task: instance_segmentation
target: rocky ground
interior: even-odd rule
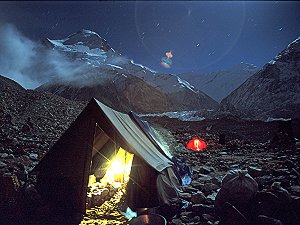
[[[246,121],[235,118],[224,118],[213,120],[206,120],[198,122],[184,122],[177,120],[165,118],[145,118],[167,129],[160,130],[160,134],[166,138],[166,142],[171,148],[177,157],[185,160],[193,169],[193,180],[191,184],[183,188],[180,198],[184,207],[168,218],[168,225],[193,225],[222,224],[214,208],[216,195],[221,187],[222,178],[230,170],[236,169],[247,170],[257,183],[259,193],[269,189],[272,193],[279,190],[287,198],[288,204],[296,215],[300,215],[299,209],[300,189],[299,161],[300,153],[299,128],[299,121],[292,121],[291,125],[281,129],[279,122],[265,123],[258,121]],[[1,176],[16,176],[12,188],[22,188],[27,180],[27,174],[38,162],[51,146],[69,126],[72,121],[76,118],[87,103],[72,101],[47,93],[26,90],[10,80],[0,77],[0,172]],[[292,225],[297,224],[290,214],[280,214],[277,210],[263,214],[273,218],[273,222],[262,222],[254,225],[283,224]],[[206,141],[208,145],[204,151],[195,152],[188,150],[184,147],[189,140],[194,137],[198,137]],[[88,223],[89,219],[102,219],[91,213],[85,217],[85,224],[94,224]],[[227,222],[227,224],[248,224],[239,217],[239,223]],[[0,207],[3,213],[5,203],[1,202]],[[281,198],[276,197],[277,205],[281,203]],[[289,130],[293,130],[294,137],[292,140]],[[221,133],[225,139],[220,143]],[[262,220],[268,220],[264,216]],[[5,196],[0,196],[1,200]]]
[[[175,148],[174,155],[180,159],[184,159],[187,164],[191,166],[193,170],[192,181],[190,185],[184,186],[180,195],[180,204],[173,208],[168,208],[167,213],[162,211],[167,219],[169,225],[202,225],[223,224],[232,225],[236,224],[245,225],[276,225],[285,224],[289,225],[298,224],[300,192],[299,160],[300,142],[297,138],[295,142],[291,142],[287,135],[283,135],[276,141],[267,141],[263,143],[250,143],[244,140],[236,139],[227,140],[224,144],[219,144],[219,135],[206,132],[199,133],[194,130],[185,128],[181,128],[170,131],[156,127],[160,134],[167,138],[164,140],[171,146]],[[273,202],[259,202],[259,208],[263,206],[273,210],[265,211],[261,209],[257,213],[257,220],[253,224],[242,216],[237,218],[230,216],[225,222],[221,221],[220,217],[215,210],[216,197],[222,186],[222,180],[229,170],[240,170],[247,171],[250,176],[255,180],[258,186],[257,192],[261,195],[267,193],[284,193],[289,202],[288,204],[292,212],[282,214],[278,213],[282,199],[276,197],[277,205],[272,206]],[[106,209],[97,207],[88,212],[81,224],[95,224],[96,221],[100,224],[119,224],[120,221],[126,221],[125,217],[119,214],[120,208],[116,207],[113,202],[106,201],[105,205],[112,210],[112,215],[118,215],[108,217],[105,213]],[[185,148],[186,143],[192,138],[198,136],[207,142],[208,146],[204,151],[192,151]],[[284,147],[277,147],[279,142],[288,142]],[[114,222],[117,217],[119,219],[118,223]],[[230,210],[230,215],[235,213]]]
[[[26,181],[26,173],[33,168],[49,149],[51,145],[57,141],[62,133],[68,128],[70,124],[80,113],[86,104],[85,102],[75,102],[54,95],[49,93],[44,93],[30,90],[26,90],[12,81],[0,76],[0,163],[0,174],[10,175],[11,174],[18,174],[22,183]]]
[[[257,183],[259,191],[271,190],[271,187],[274,182],[280,182],[281,187],[287,191],[293,208],[299,216],[300,182],[299,172],[300,144],[298,140],[295,145],[287,146],[283,148],[273,146],[271,142],[261,143],[248,143],[242,140],[237,139],[229,141],[222,145],[218,143],[218,136],[214,135],[201,135],[204,140],[207,140],[209,146],[203,151],[197,152],[186,150],[183,144],[192,137],[200,134],[186,132],[182,136],[179,131],[174,133],[177,140],[182,143],[177,148],[175,155],[186,160],[186,162],[192,166],[193,170],[193,179],[192,184],[184,188],[181,198],[189,203],[186,209],[170,220],[169,224],[183,224],[188,225],[201,224],[219,224],[220,219],[215,213],[214,207],[216,195],[221,187],[221,181],[228,171],[238,169],[243,170],[247,170]],[[285,220],[289,221],[287,218],[281,219],[283,224],[287,224]],[[270,213],[266,216],[276,216]],[[232,221],[228,224],[237,224]],[[238,223],[242,225],[248,223]],[[264,223],[267,224],[276,224],[274,223]]]

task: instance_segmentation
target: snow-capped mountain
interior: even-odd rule
[[[73,59],[79,60],[84,62],[87,64],[94,66],[99,66],[108,61],[110,56],[116,54],[114,50],[110,46],[106,40],[98,35],[97,33],[89,30],[82,30],[70,35],[66,38],[59,40],[53,40],[48,38],[44,40],[44,44],[49,47],[64,53],[69,57]]]
[[[106,40],[102,38],[95,32],[87,30],[82,30],[61,40],[55,40],[47,39],[44,44],[52,49],[62,53],[70,59],[83,66],[78,74],[74,74],[74,78],[67,80],[55,80],[41,86],[38,90],[48,91],[72,99],[88,100],[94,96],[112,106],[121,110],[134,110],[140,112],[159,112],[181,110],[215,109],[219,106],[215,101],[200,91],[196,89],[186,81],[174,75],[169,75],[158,73],[142,65],[137,64],[118,53],[110,47]]]
[[[258,68],[252,64],[244,63],[243,62],[226,70],[217,72],[203,73],[188,73],[180,74],[179,76],[184,79],[191,83],[198,89],[202,91],[218,102],[219,102],[228,95],[239,86],[247,79],[258,71]]]
[[[227,111],[248,117],[266,120],[274,118],[300,118],[300,37],[288,45],[287,48],[280,53],[271,61],[264,66],[262,70],[261,70],[251,77],[221,102],[221,107],[222,111]]]

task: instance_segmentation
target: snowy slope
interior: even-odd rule
[[[175,75],[169,74],[164,74],[156,72],[142,65],[134,63],[131,59],[130,64],[124,65],[128,71],[141,78],[151,85],[158,88],[162,91],[166,93],[172,93],[177,92],[182,90],[180,89],[188,89],[193,92],[195,93],[199,92],[199,91],[186,81],[182,79]]]
[[[250,78],[221,102],[221,107],[223,111],[227,111],[253,118],[267,120],[271,118],[300,118],[300,37],[287,46],[287,48],[280,53],[271,61],[263,67],[264,68]]]
[[[184,89],[188,89],[194,92],[199,92],[195,88],[186,81],[174,75],[171,75],[158,73],[145,66],[133,62],[133,60],[129,60],[117,53],[110,46],[105,39],[101,38],[97,33],[89,30],[82,30],[63,39],[57,40],[46,39],[48,45],[57,50],[63,52],[73,59],[81,61],[95,67],[107,68],[112,67],[116,69],[126,69],[127,71],[135,76],[139,77],[152,86],[159,89],[165,93],[169,93],[181,91]]]
[[[194,85],[194,87],[202,91],[211,97],[215,100],[219,102],[228,95],[239,86],[247,79],[251,76],[258,71],[258,68],[252,64],[244,63],[240,64],[226,70],[218,72],[204,73],[188,73],[180,74],[179,76],[184,79],[188,81]]]
[[[94,95],[100,96],[100,89],[97,95],[95,87],[104,88],[117,85],[121,89],[130,83],[132,90],[126,89],[128,95],[124,99],[134,105],[133,98],[138,102],[137,97],[134,92],[141,92],[140,96],[146,98],[141,102],[139,106],[135,105],[131,110],[136,110],[150,112],[151,108],[155,112],[181,110],[214,109],[218,109],[218,104],[211,98],[195,88],[186,81],[176,76],[158,73],[144,66],[129,60],[112,49],[105,39],[101,38],[97,33],[87,30],[80,31],[63,39],[57,40],[46,39],[45,45],[64,54],[70,59],[84,66],[78,74],[74,74],[73,78],[67,81],[57,80],[41,86],[40,90],[50,91],[59,95],[73,99],[89,100],[80,98],[80,92],[85,91],[81,94],[87,98],[92,96],[88,94],[89,88]],[[151,107],[151,101],[158,104]],[[110,94],[107,98],[113,98],[114,94]],[[113,105],[117,104],[115,100],[108,100],[115,103]],[[68,90],[72,90],[72,94],[68,94]],[[116,90],[121,95],[126,94]]]
[[[59,40],[52,40],[48,38],[45,40],[45,44],[53,48],[54,49],[64,53],[71,58],[75,60],[79,60],[93,66],[99,66],[104,65],[107,60],[113,55],[117,53],[113,50],[104,38],[102,38],[95,32],[87,30],[81,30],[71,35],[66,38]]]

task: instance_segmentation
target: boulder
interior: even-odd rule
[[[199,191],[198,192],[191,195],[191,202],[195,204],[205,203],[206,202],[206,198],[204,194],[202,193],[204,192]]]

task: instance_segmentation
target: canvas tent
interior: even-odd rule
[[[127,186],[127,203],[130,208],[134,210],[138,208],[148,208],[172,202],[177,196],[179,188],[179,183],[173,171],[172,167],[173,163],[170,159],[158,145],[147,135],[147,131],[140,126],[137,117],[115,111],[97,100],[93,98],[81,113],[61,137],[54,145],[34,169],[33,172],[38,174],[37,188],[40,193],[45,199],[63,210],[68,209],[75,212],[85,213],[86,207],[86,198],[89,175],[94,172],[113,156],[116,149],[121,147],[134,155],[130,175],[130,179]]]

